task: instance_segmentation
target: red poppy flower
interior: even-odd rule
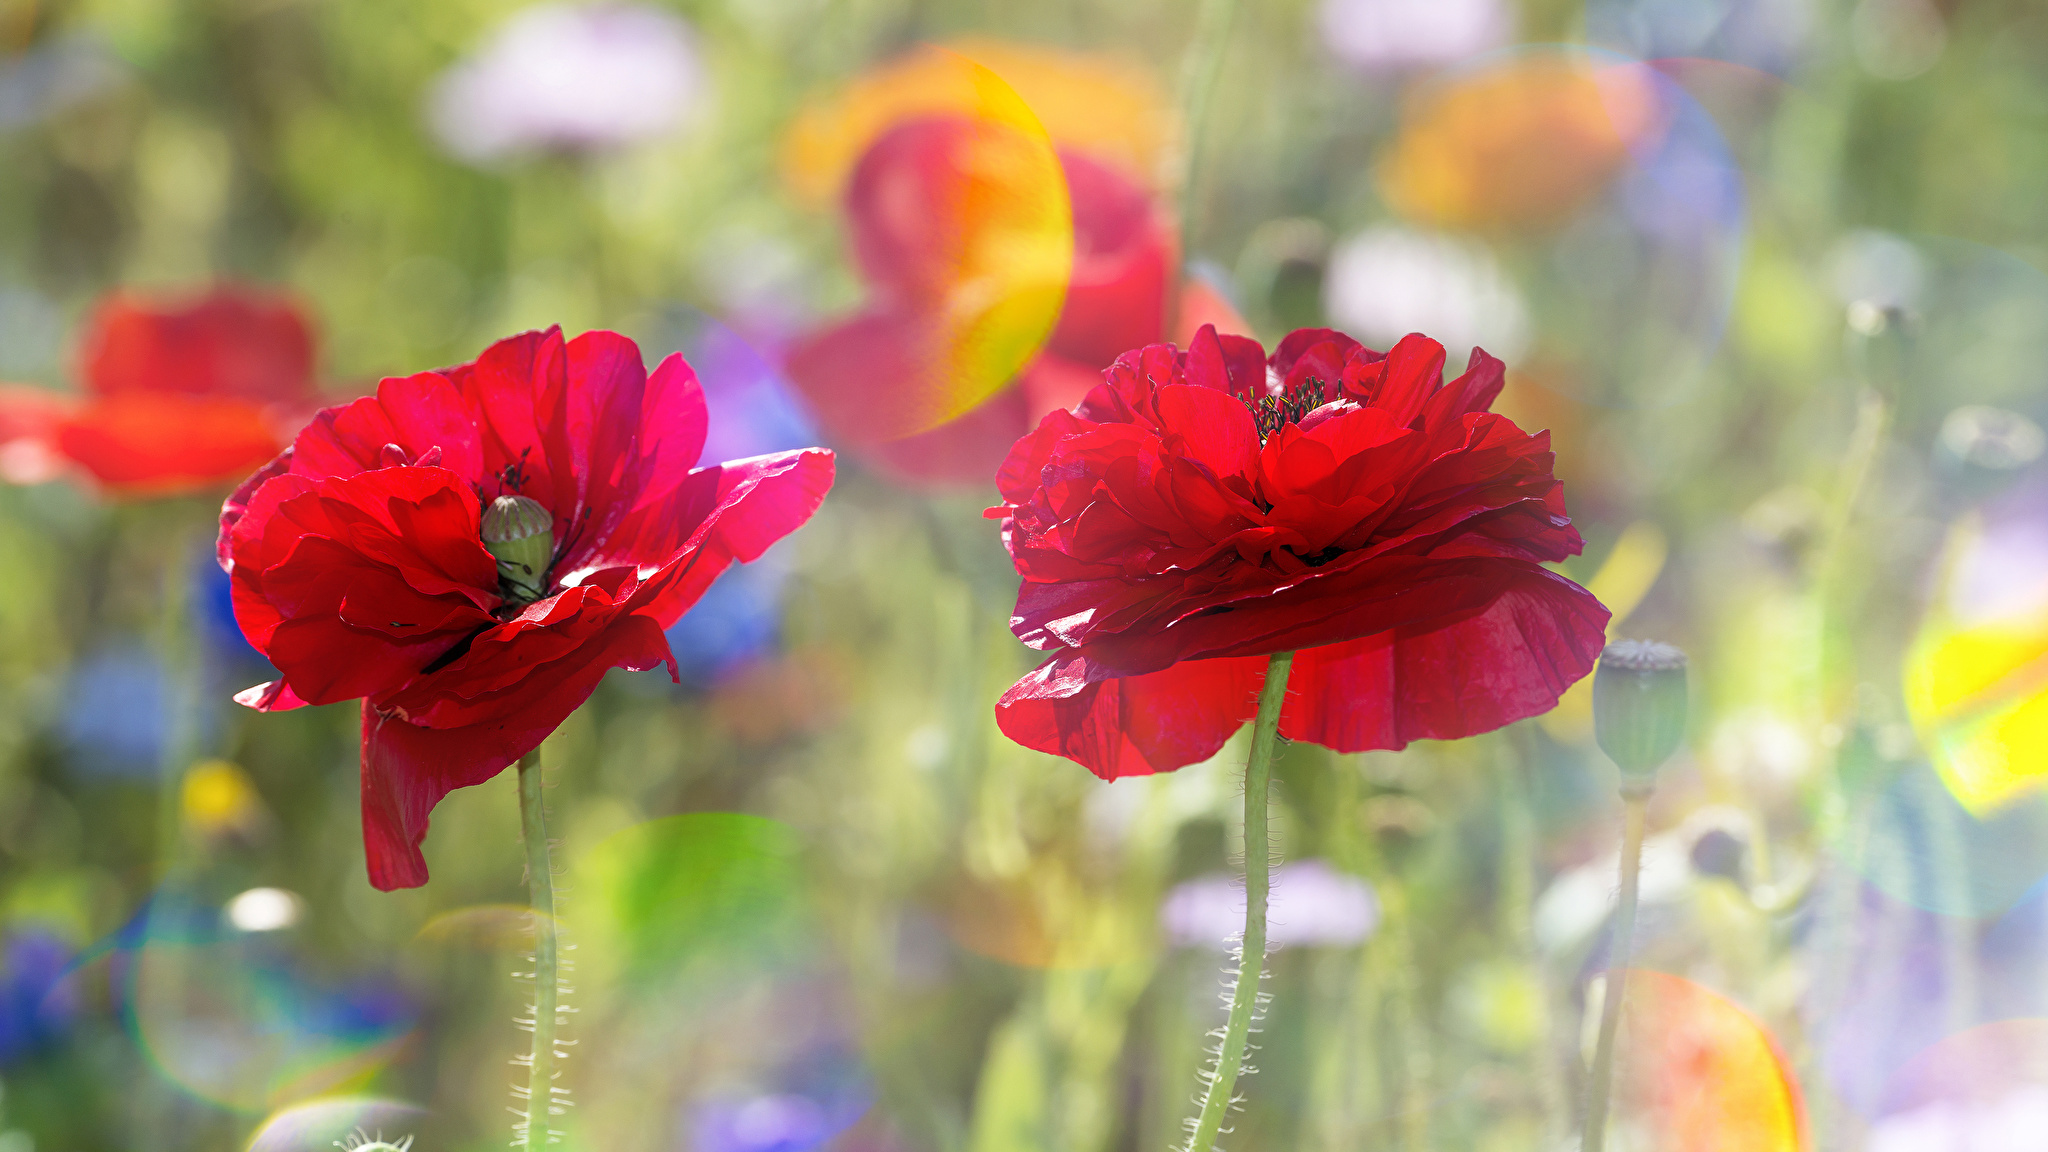
[[[88,323],[81,356],[86,395],[81,401],[38,389],[12,388],[0,392],[0,455],[9,479],[34,482],[50,478],[68,466],[80,469],[114,492],[129,497],[178,494],[227,484],[277,453],[314,400],[312,336],[300,310],[288,301],[237,288],[220,288],[194,301],[161,307],[123,291],[103,300]]]
[[[1465,374],[1444,385],[1442,346],[1410,335],[1383,356],[1327,328],[1293,332],[1268,359],[1256,341],[1203,329],[1187,353],[1163,344],[1124,353],[1075,412],[1054,411],[1015,446],[998,477],[1005,539],[1024,582],[1011,625],[1021,640],[1054,656],[1004,694],[997,709],[1001,729],[1023,745],[1071,757],[1107,779],[1168,770],[1211,756],[1254,709],[1268,653],[1296,651],[1280,732],[1342,751],[1404,747],[1411,739],[1463,737],[1545,711],[1595,664],[1609,613],[1586,591],[1541,565],[1579,553],[1544,432],[1531,436],[1487,409],[1504,384],[1502,363],[1476,350]]]
[[[950,217],[942,203],[958,179],[951,169],[975,123],[961,117],[931,117],[908,121],[877,137],[855,168],[844,199],[852,250],[871,294],[864,310],[799,342],[787,359],[788,373],[834,436],[862,446],[863,454],[900,478],[929,482],[983,482],[1011,445],[1044,412],[1072,406],[1088,393],[1117,353],[1167,336],[1168,282],[1174,262],[1174,239],[1147,192],[1120,169],[1070,145],[1057,148],[1072,209],[1075,256],[1062,310],[1047,343],[1010,384],[964,415],[913,437],[878,441],[863,427],[878,394],[915,379],[946,332],[944,314],[933,302],[946,286],[948,239],[931,222]],[[1242,326],[1218,295],[1192,282],[1182,291],[1181,312],[1208,322]]]
[[[707,415],[697,378],[680,356],[669,356],[649,375],[632,341],[602,330],[567,341],[552,328],[500,341],[467,366],[382,381],[375,396],[321,411],[287,450],[242,484],[223,506],[218,553],[232,580],[236,616],[248,638],[279,668],[281,679],[247,690],[236,699],[264,711],[362,698],[362,792],[364,832],[371,880],[382,889],[421,885],[428,877],[420,845],[434,804],[453,788],[480,784],[531,750],[591,693],[609,668],[677,670],[663,633],[733,561],[749,561],[810,517],[832,482],[833,455],[813,448],[697,468]],[[521,570],[496,540],[529,539],[538,562]],[[485,537],[509,508],[517,530]]]

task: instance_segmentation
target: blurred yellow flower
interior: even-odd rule
[[[816,100],[800,113],[785,139],[782,157],[785,177],[800,199],[817,207],[827,204],[839,193],[858,160],[878,136],[907,119],[945,114],[986,115],[970,86],[962,83],[961,56],[991,71],[1012,87],[1055,144],[1076,147],[1146,178],[1156,173],[1173,124],[1169,103],[1147,69],[1112,55],[1069,52],[978,37],[948,42],[944,51],[924,50],[901,57]]]
[[[1388,204],[1409,220],[1438,228],[1507,233],[1545,230],[1564,224],[1602,192],[1627,158],[1629,146],[1651,129],[1657,113],[1656,89],[1637,66],[1595,67],[1587,61],[1551,56],[1524,56],[1479,73],[1421,90],[1404,109],[1399,133],[1378,166],[1379,187]]]
[[[264,808],[259,795],[245,772],[238,766],[226,760],[214,759],[195,764],[187,773],[182,785],[181,802],[186,823],[204,835],[211,836],[252,831],[263,820]]]
[[[1971,814],[1982,816],[2038,789],[2048,774],[2048,574],[2039,565],[2039,535],[2025,531],[2003,532],[1974,516],[1959,522],[1949,533],[1936,594],[1904,662],[1904,688],[1909,715],[1947,787]]]

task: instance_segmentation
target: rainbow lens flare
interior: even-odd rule
[[[411,1031],[411,1005],[396,988],[378,982],[334,987],[315,980],[292,932],[240,932],[226,925],[223,913],[199,903],[159,896],[114,945],[112,961],[124,1019],[137,1045],[162,1076],[192,1095],[238,1112],[260,1114],[301,1099],[362,1082],[396,1057]]]
[[[791,135],[789,168],[799,188],[814,180],[836,185],[841,150],[858,157],[843,180],[853,253],[870,285],[870,304],[829,355],[865,363],[863,388],[810,389],[807,397],[826,426],[850,441],[872,443],[922,432],[970,411],[1007,384],[1042,346],[1058,320],[1074,260],[1074,226],[1064,175],[1050,137],[1031,108],[997,72],[958,53],[928,46],[800,120]]]
[[[315,1100],[285,1108],[268,1117],[250,1139],[245,1152],[331,1152],[332,1148],[354,1146],[351,1137],[361,1136],[395,1143],[414,1133],[427,1115],[422,1108],[399,1100],[370,1096],[342,1096]]]
[[[1799,1086],[1777,1044],[1756,1020],[1733,1002],[1684,978],[1653,970],[1633,969],[1628,972],[1624,1058],[1628,1103],[1622,1123],[1640,1128],[1646,1138],[1628,1145],[1670,1152],[1799,1152],[1806,1148],[1804,1110]]]

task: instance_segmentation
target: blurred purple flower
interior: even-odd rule
[[[484,47],[448,70],[437,84],[430,101],[429,118],[436,135],[456,157],[472,163],[486,163],[527,151],[590,152],[666,136],[680,125],[703,86],[702,69],[690,27],[673,13],[643,4],[605,3],[587,5],[543,4],[524,9],[505,22]]]
[[[1504,44],[1512,34],[1514,22],[1511,6],[1500,0],[1321,0],[1317,27],[1330,51],[1347,64],[1364,71],[1379,72],[1433,66],[1461,60]]]
[[[75,953],[61,938],[43,929],[19,926],[8,933],[0,959],[0,1011],[0,1066],[53,1042],[68,1027],[77,1010],[76,992],[63,980]]]
[[[1269,947],[1357,944],[1371,935],[1380,920],[1380,906],[1371,885],[1360,877],[1339,871],[1320,859],[1307,859],[1282,865],[1273,871],[1269,910]],[[1225,875],[1199,877],[1174,887],[1160,908],[1160,923],[1170,937],[1180,945],[1220,947],[1243,932],[1246,902],[1241,880]]]

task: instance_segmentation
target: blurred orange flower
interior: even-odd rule
[[[1596,66],[1586,60],[1548,56],[1525,56],[1484,71],[1421,90],[1404,108],[1399,133],[1378,167],[1379,188],[1390,206],[1412,221],[1440,228],[1499,233],[1543,231],[1566,223],[1602,192],[1626,160],[1630,148],[1654,128],[1658,112],[1655,89],[1639,66]]]
[[[1076,53],[981,38],[948,41],[943,52],[916,52],[872,71],[800,113],[785,140],[782,157],[785,176],[793,190],[812,206],[825,207],[840,193],[856,165],[877,138],[905,120],[963,113],[957,58],[964,57],[1000,76],[1017,94],[1056,144],[1080,149],[1128,171],[1148,176],[1156,170],[1174,124],[1168,100],[1144,66],[1109,55]]]
[[[0,387],[0,476],[17,483],[45,482],[68,470],[82,471],[117,496],[142,497],[185,494],[231,483],[278,453],[288,443],[294,425],[314,404],[313,341],[308,322],[295,302],[231,285],[190,300],[162,304],[122,290],[103,299],[88,322],[81,352],[82,398],[24,386]]]
[[[1807,1147],[1803,1102],[1798,1084],[1777,1044],[1749,1014],[1727,999],[1679,976],[1636,968],[1628,973],[1627,989],[1629,1094],[1637,1116],[1652,1134],[1647,1146],[1670,1152],[1800,1152]]]

